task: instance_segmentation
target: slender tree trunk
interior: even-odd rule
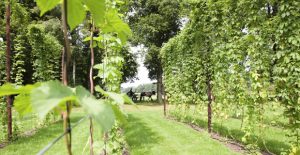
[[[90,44],[91,60],[90,60],[91,62],[89,78],[90,80],[90,93],[93,94],[94,94],[94,87],[93,74],[94,58],[94,52],[93,43],[94,29],[94,25],[92,21],[92,25],[90,31],[91,29],[91,34],[90,38],[91,36]],[[91,116],[90,119],[90,154],[92,155],[94,154],[93,149],[93,124]]]
[[[207,87],[208,103],[208,132],[211,133],[212,129],[212,124],[211,126],[212,122],[212,102],[213,98],[211,81],[210,77],[208,77],[207,83]]]
[[[67,86],[68,84],[68,79],[67,72],[68,64],[70,60],[71,54],[70,48],[70,44],[68,38],[67,16],[67,0],[63,0],[62,5],[62,22],[63,26],[64,44],[63,56],[62,67],[63,72],[62,74],[62,78],[63,84]],[[71,137],[70,119],[69,116],[71,103],[67,101],[66,105],[67,109],[66,113],[64,113],[64,128],[65,132],[68,132],[68,134],[66,134],[65,139],[67,147],[68,153],[70,155],[72,155],[71,144],[72,135]]]
[[[161,65],[159,69],[158,68],[157,79],[157,99],[158,103],[160,103],[161,105],[162,101],[162,70]]]
[[[10,27],[10,21],[11,11],[10,0],[7,1],[6,16],[6,78],[7,76],[6,82],[11,82],[10,71],[11,73],[11,44]],[[11,109],[12,105],[12,98],[11,96],[7,96],[7,123],[8,129],[7,127],[8,138],[9,142],[12,138],[12,113]]]

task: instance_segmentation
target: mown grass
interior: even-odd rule
[[[189,127],[181,123],[174,121],[169,120],[163,117],[162,112],[162,106],[153,104],[151,105],[138,105],[137,107],[133,106],[126,106],[125,110],[129,111],[129,122],[125,128],[125,136],[129,146],[130,152],[133,155],[161,155],[159,154],[168,155],[206,155],[204,154],[211,155],[231,155],[236,153],[231,151],[231,150],[222,144],[210,138],[210,137],[206,132],[200,133]]]
[[[259,136],[258,141],[258,145],[262,151],[269,151],[275,154],[281,154],[281,152],[288,151],[289,147],[288,143],[291,139],[286,136],[287,132],[281,125],[285,124],[287,122],[281,117],[276,121],[281,122],[276,126],[272,125],[271,121],[275,119],[271,117],[275,115],[275,114],[268,110],[266,119],[267,118],[264,122],[265,127],[260,129],[257,127],[252,135]],[[242,120],[238,118],[230,117],[227,119],[222,119],[217,117],[213,117],[213,131],[218,133],[225,137],[231,138],[236,140],[242,143],[242,138],[245,134],[241,128]],[[207,129],[207,114],[205,110],[200,112],[195,113],[194,108],[190,108],[185,114],[177,114],[173,112],[170,113],[171,115],[176,117],[179,120],[183,122],[190,123],[194,124],[203,128]]]
[[[43,128],[39,129],[35,134],[29,137],[20,137],[17,141],[13,142],[4,148],[0,150],[0,155],[31,155],[37,153],[51,141],[62,133],[63,133],[63,129],[62,122],[60,121]],[[89,121],[85,120],[75,128],[72,132],[72,148],[73,154],[89,154],[89,144],[84,151],[85,146],[88,140],[89,134]],[[54,145],[46,154],[51,155],[55,154],[56,155],[63,155],[67,154],[64,138],[62,138],[59,142]],[[71,120],[72,124],[76,123],[80,119],[85,116],[82,110],[77,108],[72,110],[71,116]],[[99,132],[95,132],[94,135],[96,149],[94,150],[99,152],[101,148],[101,141],[102,137]]]

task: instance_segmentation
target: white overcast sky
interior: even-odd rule
[[[149,79],[148,76],[148,71],[146,67],[145,67],[143,63],[144,61],[144,53],[146,52],[141,52],[142,48],[140,46],[138,47],[131,47],[131,52],[137,55],[137,62],[139,66],[138,69],[137,77],[138,79],[133,81],[133,82],[122,83],[121,86],[123,88],[134,86],[139,86],[137,85],[143,84],[155,82],[155,81]]]

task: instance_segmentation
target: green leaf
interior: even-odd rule
[[[7,83],[3,85],[0,87],[0,96],[4,96],[18,94],[20,93],[20,90],[17,89],[16,86],[13,85],[9,83]]]
[[[38,8],[39,7],[41,11],[40,16],[41,14],[41,16],[48,11],[52,9],[57,5],[62,2],[60,1],[62,0],[36,0]]]
[[[75,89],[76,96],[79,102],[80,102],[85,98],[89,97],[93,97],[89,91],[87,90],[82,86],[77,86]]]
[[[84,0],[84,2],[88,8],[92,15],[92,17],[96,25],[101,25],[104,21],[104,17],[106,9],[106,7],[105,0]]]
[[[122,20],[118,15],[118,14],[117,10],[111,9],[109,10],[108,10],[105,16],[105,20],[106,20],[105,24],[100,25],[100,26],[105,33],[114,32],[116,32],[117,33],[119,38],[121,39],[123,45],[124,44],[125,44],[128,37],[129,36],[131,36],[131,31],[128,25],[124,22]]]
[[[96,120],[96,122],[100,125],[103,130],[103,132],[109,131],[112,127],[114,124],[115,117],[112,109],[111,106],[105,103],[104,100],[97,100],[91,97],[85,97],[80,101],[82,101],[81,104],[82,106],[88,114],[92,116],[92,118]]]
[[[88,114],[91,115],[102,128],[104,131],[108,131],[113,126],[115,118],[114,113],[110,105],[105,103],[104,100],[98,100],[94,98],[95,97],[91,95],[89,91],[87,91],[84,87],[80,86],[76,87],[76,95],[77,97],[79,102]]]
[[[86,15],[85,9],[83,5],[82,0],[69,0],[67,6],[68,17],[67,18],[69,26],[71,31],[85,19],[85,15]]]
[[[91,37],[89,36],[87,37],[82,41],[86,42],[91,40]]]
[[[95,69],[103,69],[103,64],[97,64],[92,67]]]
[[[115,105],[111,104],[111,106],[114,112],[116,119],[122,124],[128,123],[127,122],[127,120],[123,111],[121,111],[120,107],[117,105]]]
[[[110,98],[114,101],[119,104],[124,104],[125,101],[123,95],[113,92],[107,92],[102,89],[98,86],[97,87],[96,85],[95,90],[99,92],[105,96]]]
[[[67,101],[76,100],[76,98],[72,90],[66,86],[62,85],[60,82],[56,81],[50,81],[43,84],[39,87],[32,90],[31,95],[31,100],[33,108],[38,114],[41,118],[44,118],[48,112],[49,112],[56,107],[62,103],[64,103]]]
[[[5,84],[0,87],[0,96],[2,96],[13,95],[22,93],[23,94],[27,94],[31,92],[31,90],[39,86],[40,84],[41,83],[37,83],[33,85],[20,86],[16,86],[12,84],[8,83]]]
[[[122,95],[117,93],[111,92],[105,92],[104,95],[110,98],[119,104],[124,104],[124,99]]]
[[[123,96],[124,102],[128,104],[134,104],[134,103],[131,98],[126,95],[127,94],[122,94]]]
[[[32,112],[32,105],[30,99],[30,95],[26,94],[21,94],[16,97],[15,98],[14,102],[14,106],[17,112],[22,116],[26,115],[27,114]]]

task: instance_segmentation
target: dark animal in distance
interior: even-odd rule
[[[138,100],[137,96],[132,90],[131,88],[129,92],[127,92],[127,94],[133,101],[137,101]]]
[[[144,100],[146,95],[146,98],[147,96],[149,100],[153,101],[152,96],[153,95],[155,95],[157,93],[154,91],[150,92],[141,92],[140,97],[140,101]]]

